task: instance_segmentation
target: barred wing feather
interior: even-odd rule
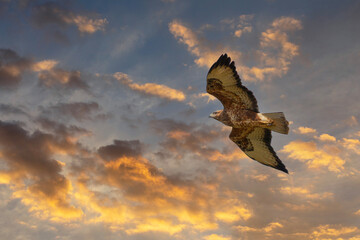
[[[233,129],[229,137],[234,142],[243,150],[246,155],[255,160],[263,164],[274,168],[282,171],[288,174],[288,171],[285,166],[280,159],[279,159],[271,145],[271,130],[259,127],[255,127],[248,130],[244,129],[234,128]]]
[[[217,62],[215,62],[208,72],[207,79],[207,92],[212,95],[219,99],[224,106],[224,108],[228,108],[234,104],[239,106],[240,108],[254,111],[259,113],[257,102],[252,92],[242,85],[234,63],[225,53],[224,55],[221,55]]]

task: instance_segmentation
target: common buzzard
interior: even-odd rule
[[[236,70],[234,62],[225,53],[213,64],[208,73],[207,78],[207,92],[219,99],[225,109],[214,112],[209,116],[232,128],[229,138],[249,157],[263,164],[288,173],[288,171],[280,159],[279,159],[271,145],[272,131],[284,134],[288,134],[289,129],[288,122],[282,112],[270,113],[259,113],[257,101],[252,92],[242,85],[240,78]]]

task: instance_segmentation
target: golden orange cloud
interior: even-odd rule
[[[65,164],[53,158],[55,154],[63,154],[69,156],[81,152],[81,147],[74,142],[68,141],[68,137],[73,135],[65,131],[55,136],[51,134],[38,131],[31,134],[26,131],[22,126],[16,123],[0,122],[0,146],[2,150],[1,154],[8,170],[0,172],[0,182],[8,184],[14,198],[19,198],[23,204],[29,207],[29,211],[34,215],[42,219],[49,219],[56,222],[65,222],[80,219],[83,214],[82,210],[73,205],[71,201],[73,192],[72,184],[70,180],[60,173],[65,165]]]
[[[231,237],[227,237],[223,235],[213,234],[206,236],[202,239],[207,240],[231,240]]]
[[[203,66],[210,67],[218,58],[222,54],[226,52],[233,60],[237,61],[237,65],[241,72],[242,78],[247,81],[259,81],[269,80],[274,77],[280,77],[287,73],[292,59],[298,55],[299,46],[289,41],[288,32],[298,30],[302,28],[301,22],[299,20],[289,17],[282,17],[274,20],[269,29],[262,33],[260,40],[260,50],[258,50],[258,54],[260,57],[260,62],[256,66],[250,67],[243,65],[241,61],[242,53],[230,47],[224,46],[219,46],[216,48],[210,47],[211,44],[207,43],[206,40],[198,40],[200,39],[195,32],[180,22],[175,20],[169,24],[169,30],[179,42],[184,44],[188,47],[188,51],[192,54],[196,56],[195,63],[199,66]],[[240,37],[244,32],[252,32],[252,27],[243,19],[234,34],[236,37]],[[234,20],[222,20],[227,21],[230,25],[234,24]],[[251,15],[243,15],[246,16],[253,16]]]
[[[293,130],[293,132],[300,134],[312,134],[317,132],[317,130],[309,127],[305,127],[302,126],[298,127],[299,128]]]
[[[24,170],[22,170],[18,169],[20,170],[16,170],[4,171],[5,170],[0,171],[0,184],[7,184],[22,185],[22,180],[24,177],[26,173]]]
[[[231,199],[225,200],[225,198],[222,202],[221,200],[222,206],[218,206],[218,211],[215,212],[215,216],[218,220],[229,223],[235,222],[241,220],[245,220],[249,219],[252,215],[251,213],[239,200],[235,199]]]
[[[309,189],[302,187],[281,187],[280,190],[283,194],[294,195],[298,195],[298,197],[303,197],[311,199],[322,199],[331,198],[333,197],[333,193],[328,192],[320,193],[311,193]]]
[[[4,67],[3,68],[2,70],[10,75],[14,77],[18,77],[22,72],[22,69],[20,67],[13,65],[9,65]]]
[[[216,99],[217,98],[207,93],[200,93],[196,95],[195,98],[206,98],[208,103],[211,101],[215,101]]]
[[[121,195],[111,201],[105,201],[101,196],[89,190],[87,186],[83,181],[79,181],[77,186],[78,190],[75,196],[79,203],[86,204],[86,208],[89,213],[97,213],[95,218],[88,219],[89,222],[108,222],[114,229],[131,222],[134,226],[125,230],[129,234],[135,234],[143,232],[152,231],[165,232],[172,235],[180,231],[184,228],[191,226],[196,229],[205,230],[217,228],[217,224],[213,222],[206,212],[208,206],[206,195],[202,197],[202,190],[193,186],[184,184],[177,185],[173,183],[153,166],[145,159],[141,157],[124,157],[104,162],[104,174],[99,180],[100,184],[122,191]]]
[[[121,83],[127,86],[131,89],[139,92],[171,100],[182,101],[184,101],[186,97],[184,93],[183,92],[169,87],[161,84],[150,83],[140,84],[135,83],[130,79],[128,75],[123,73],[118,72],[113,75],[113,76]]]
[[[169,24],[169,29],[170,31],[178,41],[188,46],[188,51],[197,57],[194,62],[199,66],[204,67],[202,66],[209,67],[218,59],[220,55],[226,52],[234,59],[238,59],[241,55],[240,51],[236,51],[226,47],[221,48],[217,49],[212,49],[211,47],[207,46],[205,42],[199,40],[198,36],[189,28],[180,22],[175,20]]]
[[[131,229],[127,229],[126,232],[131,235],[132,234],[141,233],[150,231],[165,232],[169,234],[169,235],[173,235],[178,232],[182,231],[185,226],[184,224],[180,224],[176,225],[172,224],[171,221],[161,220],[162,219],[152,218],[154,219],[149,219],[145,221],[142,221],[137,224],[135,228]]]
[[[62,188],[56,188],[56,194],[51,196],[47,195],[42,192],[32,188],[22,189],[24,188],[18,190],[14,189],[13,196],[16,198],[20,198],[22,203],[29,206],[29,211],[33,214],[41,219],[48,219],[55,222],[67,222],[75,220],[79,220],[83,215],[83,211],[81,209],[74,206],[70,204],[70,196],[72,193],[72,187],[70,181],[66,180],[66,185]]]
[[[251,32],[252,32],[252,28],[251,26],[247,26],[245,27],[244,27],[241,29],[236,30],[234,33],[235,36],[239,38],[244,34],[242,33]]]
[[[293,141],[286,145],[285,145],[281,151],[288,154],[290,158],[298,160],[302,162],[305,162],[308,167],[312,169],[317,169],[322,167],[326,167],[330,171],[339,172],[344,169],[343,165],[345,164],[345,160],[333,153],[339,153],[338,148],[329,146],[323,148],[319,148],[315,142]]]
[[[345,148],[353,151],[357,154],[360,155],[360,141],[359,139],[355,139],[343,138],[341,144],[342,142],[342,144]]]
[[[45,160],[42,165],[48,164],[53,167],[52,174],[47,175],[45,170],[36,176],[27,168],[13,172],[0,171],[0,183],[9,185],[13,192],[13,198],[19,198],[24,205],[28,207],[32,216],[53,222],[91,225],[103,224],[113,231],[134,237],[144,234],[166,234],[171,238],[181,238],[190,232],[200,239],[232,239],[228,231],[223,229],[231,229],[242,236],[254,236],[278,237],[282,239],[300,234],[306,238],[310,236],[317,239],[345,238],[346,234],[356,235],[358,230],[353,231],[353,227],[329,225],[327,231],[324,224],[305,233],[289,233],[282,219],[251,225],[258,220],[257,209],[263,190],[279,196],[277,204],[283,206],[283,211],[308,211],[314,209],[327,209],[326,205],[318,204],[320,200],[334,199],[333,194],[326,191],[316,190],[316,181],[310,186],[293,186],[270,173],[264,174],[254,170],[239,171],[240,167],[227,159],[237,160],[243,152],[234,145],[231,151],[227,149],[222,151],[214,148],[199,150],[199,146],[210,145],[219,139],[227,139],[227,129],[215,128],[205,125],[187,124],[169,120],[158,120],[160,135],[178,151],[189,152],[198,159],[207,159],[209,168],[216,167],[213,174],[196,173],[195,177],[188,179],[178,175],[169,176],[155,165],[152,159],[145,157],[142,144],[138,140],[128,141],[114,140],[114,143],[101,147],[95,152],[89,153],[79,149],[77,137],[87,133],[84,129],[58,125],[54,122],[38,121],[42,123],[42,128],[57,135],[40,133],[33,136],[23,131],[24,146],[40,142]],[[335,172],[344,165],[335,162],[340,158],[334,143],[330,141],[320,141],[323,145],[318,145],[314,142],[294,141],[285,146],[284,151],[290,157],[309,164],[319,161],[317,168],[326,168]],[[62,154],[62,160],[79,154],[87,160],[79,160],[80,165],[73,169],[71,164],[64,164],[57,158],[57,154]],[[0,154],[2,158],[9,158],[9,152],[4,147]],[[298,200],[296,204],[283,201],[291,197]],[[0,130],[0,143],[8,139]],[[235,186],[230,186],[227,177],[230,173]],[[24,179],[31,182],[26,185]],[[172,146],[164,144],[165,148]]]
[[[173,236],[187,229],[199,231],[216,230],[219,223],[231,223],[239,221],[245,221],[253,215],[246,205],[233,196],[232,191],[217,195],[217,184],[210,184],[202,181],[196,183],[168,177],[153,165],[145,158],[141,156],[139,145],[130,141],[115,141],[114,144],[99,148],[100,165],[96,167],[99,172],[94,176],[96,181],[92,184],[87,172],[79,176],[74,195],[78,203],[83,205],[82,209],[86,209],[86,221],[90,223],[107,222],[111,229],[122,229],[126,226],[124,231],[130,235],[148,232],[163,232]],[[187,131],[174,130],[167,133],[168,138],[181,141],[189,135]],[[104,194],[90,190],[97,185],[96,189],[101,189],[101,185],[118,193],[109,198]]]
[[[264,181],[266,181],[268,179],[269,175],[261,174],[253,174],[248,176],[250,177],[248,178],[254,179],[261,182]]]
[[[0,80],[1,87],[5,86],[6,87],[16,87],[22,79],[22,74],[26,71],[30,69],[32,65],[33,64],[31,60],[27,59],[28,58],[21,57],[14,51],[10,49],[0,49],[0,59],[1,65],[0,69],[1,81]]]
[[[40,27],[46,24],[57,24],[61,26],[68,25],[75,25],[81,33],[93,34],[97,31],[103,31],[105,28],[105,26],[108,22],[106,18],[95,18],[93,13],[83,15],[75,13],[68,9],[63,7],[61,4],[55,3],[52,4],[46,3],[40,4],[34,7],[33,12],[32,20]]]
[[[87,84],[81,80],[80,71],[68,71],[54,67],[60,62],[56,60],[49,59],[40,61],[35,61],[20,57],[14,52],[10,50],[6,50],[12,54],[16,55],[15,61],[6,64],[2,66],[1,70],[5,76],[5,80],[3,84],[11,85],[15,85],[21,81],[22,74],[26,71],[30,70],[38,73],[38,77],[41,83],[49,87],[58,84],[66,85],[72,87],[87,88]]]
[[[354,213],[357,215],[360,215],[360,209]]]
[[[183,139],[186,137],[189,137],[190,135],[190,133],[185,131],[177,130],[173,130],[175,131],[171,131],[167,133],[167,137],[178,140]]]
[[[321,141],[330,142],[336,142],[336,138],[335,137],[328,134],[322,134],[318,137],[314,137],[317,139]]]
[[[360,234],[359,228],[355,227],[344,227],[340,225],[336,226],[337,225],[330,225],[326,224],[328,225],[321,225],[317,227],[316,228],[311,234],[311,236],[317,239],[321,240],[330,239],[328,238],[333,239],[333,237],[337,237],[343,235],[345,235],[350,233],[359,232]],[[341,238],[336,238],[339,239],[343,239]],[[356,238],[357,237],[353,238],[356,239]]]
[[[281,223],[277,222],[271,222],[266,226],[262,228],[255,228],[246,226],[242,226],[240,225],[235,228],[241,232],[264,232],[268,233],[274,230],[275,229],[279,228],[283,228],[283,225]]]
[[[274,20],[270,28],[263,32],[260,41],[260,48],[259,52],[261,61],[259,65],[253,67],[241,66],[242,74],[244,79],[250,81],[270,79],[274,77],[280,77],[287,73],[292,59],[298,55],[299,46],[289,41],[288,32],[298,30],[302,28],[301,22],[299,20],[289,17],[281,17]],[[276,53],[274,55],[274,49]]]
[[[208,155],[208,160],[213,161],[236,161],[240,159],[248,158],[246,154],[235,146],[234,145],[232,150],[233,151],[231,151],[224,153],[217,150],[213,151],[211,155],[209,157]]]
[[[44,71],[48,71],[54,68],[58,63],[58,61],[54,60],[42,60],[44,61],[35,62],[32,66],[32,70],[36,72]]]
[[[91,19],[85,16],[78,15],[76,16],[69,17],[65,19],[67,23],[71,24],[71,23],[75,24],[80,32],[85,33],[91,34],[97,31],[102,30],[102,32],[105,28],[105,26],[108,22],[106,18],[102,19]]]

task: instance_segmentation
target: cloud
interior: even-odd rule
[[[260,59],[260,64],[251,68],[247,67],[242,67],[243,75],[244,79],[251,80],[258,80],[262,81],[266,79],[270,80],[274,77],[281,77],[288,72],[290,63],[293,58],[299,54],[299,46],[289,41],[287,32],[290,32],[302,29],[302,25],[299,20],[289,17],[281,17],[276,19],[272,22],[271,27],[261,34],[260,43],[260,48],[258,52]]]
[[[42,187],[35,184],[31,186],[26,189],[15,190],[12,197],[21,199],[21,202],[30,208],[29,211],[39,218],[45,220],[50,220],[54,222],[67,222],[73,220],[77,220],[81,218],[83,214],[82,210],[73,206],[70,201],[71,190],[71,183],[67,179],[61,178],[55,178],[41,183]],[[44,193],[43,184],[48,185],[48,188],[52,188],[57,193],[49,196],[48,193]]]
[[[252,214],[244,205],[242,202],[236,199],[229,199],[226,201],[222,201],[222,206],[218,206],[218,211],[215,212],[215,217],[220,221],[228,223],[238,222],[240,220],[245,220],[249,219],[252,215]]]
[[[129,141],[115,140],[114,139],[114,143],[110,145],[104,146],[99,148],[98,151],[99,154],[102,159],[107,160],[115,159],[121,157],[127,156],[136,157],[141,155],[143,146],[141,144],[138,140]]]
[[[180,22],[175,20],[169,24],[169,30],[179,42],[184,44],[188,46],[188,51],[198,58],[194,60],[196,64],[202,67],[210,67],[218,58],[222,53],[226,52],[235,59],[240,57],[241,53],[237,51],[232,50],[226,47],[219,47],[215,48],[215,49],[203,41],[200,41],[199,38],[194,31],[193,31]]]
[[[336,140],[336,138],[335,137],[328,134],[321,134],[319,137],[315,136],[315,138],[321,141],[327,142],[325,141],[331,142],[335,142]]]
[[[357,154],[360,155],[360,141],[359,139],[355,139],[343,138],[341,143],[346,149],[351,150]]]
[[[317,130],[313,128],[309,127],[305,127],[301,126],[296,129],[293,130],[294,133],[302,135],[308,135],[312,136],[316,139],[322,142],[336,142],[336,138],[335,137],[325,133],[326,134],[322,134],[319,136],[315,136],[313,135],[317,133]]]
[[[193,94],[191,97],[191,99],[188,104],[193,107],[195,108],[195,104],[194,103],[198,100],[200,100],[205,99],[207,103],[214,101],[218,100],[217,99],[217,98],[207,93],[200,93],[196,94]]]
[[[328,225],[321,225],[317,227],[316,228],[311,234],[312,237],[322,240],[323,239],[330,239],[334,239],[332,237],[344,236],[345,235],[352,233],[358,233],[360,232],[358,228],[354,226],[352,227],[344,227],[340,225],[338,226],[330,225],[326,224]],[[339,239],[343,239],[341,238],[336,238]],[[357,237],[353,238],[356,239],[356,238]]]
[[[233,160],[246,157],[234,144],[232,150],[225,148],[221,151],[211,145],[211,144],[223,139],[228,139],[229,132],[225,129],[218,128],[214,126],[210,126],[203,124],[192,123],[188,124],[170,119],[157,119],[150,122],[150,127],[158,134],[165,137],[160,144],[162,149],[161,151],[168,154],[173,154],[174,159],[182,159],[187,156],[191,156],[204,159],[207,161],[233,161]]]
[[[88,90],[89,88],[88,84],[82,79],[80,71],[68,71],[63,69],[57,68],[52,68],[50,69],[46,69],[45,71],[41,71],[38,76],[39,78],[40,83],[44,86],[49,87],[56,87],[63,86],[70,89],[79,89]]]
[[[63,86],[67,88],[74,89],[79,89],[88,90],[89,86],[82,80],[80,71],[69,71],[59,68],[55,68],[59,61],[49,59],[36,62],[32,59],[21,57],[14,51],[10,49],[0,49],[0,86],[13,88],[18,86],[22,79],[22,75],[27,71],[33,72],[37,72],[40,83],[44,86],[49,87],[56,87]]]
[[[355,116],[351,116],[350,118],[345,121],[345,124],[351,127],[356,126],[358,125],[358,121],[356,117]]]
[[[122,84],[126,86],[135,91],[148,95],[157,96],[157,97],[166,99],[171,100],[180,101],[184,101],[186,97],[184,93],[183,92],[169,87],[161,84],[151,83],[139,84],[135,83],[130,79],[128,75],[123,73],[118,72],[113,75],[121,84]]]
[[[293,141],[288,144],[284,146],[281,152],[288,154],[288,157],[306,163],[307,167],[311,169],[316,169],[326,167],[329,171],[338,172],[342,171],[344,168],[345,160],[338,156],[340,150],[336,147],[328,146],[322,147],[324,148],[319,148],[316,143],[311,141],[309,142],[305,142],[297,140],[298,141]]]
[[[252,215],[246,204],[235,197],[231,191],[219,189],[216,183],[200,180],[192,181],[184,179],[178,175],[167,175],[144,156],[144,146],[139,140],[114,140],[112,144],[106,145],[98,148],[97,153],[98,158],[94,159],[94,166],[77,171],[78,180],[76,186],[77,192],[75,197],[79,203],[86,203],[86,216],[94,216],[87,220],[92,223],[103,222],[108,224],[114,229],[122,229],[129,235],[136,235],[148,232],[162,232],[174,237],[184,231],[198,231],[215,230],[221,222],[229,224],[248,220]],[[188,127],[181,123],[164,122],[165,127],[169,126]],[[110,197],[108,192],[103,192],[107,189],[113,189]],[[175,138],[180,138],[175,133]],[[213,194],[218,191],[222,193]],[[99,189],[94,191],[89,189]]]
[[[155,218],[145,223],[140,223],[133,229],[129,229],[125,231],[130,235],[134,234],[146,232],[150,231],[165,232],[169,234],[171,236],[177,233],[182,231],[185,226],[185,225],[182,224],[176,225],[171,224],[169,221],[161,220]]]
[[[260,42],[260,48],[257,50],[258,62],[255,66],[251,67],[244,65],[244,60],[241,52],[232,47],[221,45],[210,44],[210,42],[203,38],[201,38],[192,30],[177,20],[172,21],[169,25],[169,30],[178,41],[186,45],[190,53],[196,56],[195,62],[198,66],[202,66],[210,67],[218,58],[221,54],[226,52],[233,60],[237,61],[237,67],[240,69],[242,77],[245,81],[259,81],[270,80],[275,77],[281,77],[288,72],[290,63],[293,58],[299,54],[299,46],[289,41],[288,32],[291,32],[302,29],[302,25],[299,20],[289,17],[281,17],[274,20],[269,28],[265,31],[261,33]],[[240,37],[245,32],[250,32],[254,29],[247,23],[254,17],[251,15],[241,15],[239,18],[239,23],[235,24],[235,19],[225,19],[221,21],[234,28],[238,28],[234,33],[236,37]]]
[[[293,31],[297,30],[302,29],[302,25],[300,21],[296,19],[289,17],[280,17],[273,21],[272,26],[275,29],[282,31]]]
[[[231,240],[231,237],[227,237],[222,235],[215,234],[211,234],[211,235],[206,236],[202,239],[207,240]]]
[[[52,115],[56,118],[73,118],[80,122],[86,120],[90,120],[95,119],[94,113],[98,112],[101,109],[98,103],[94,102],[72,102],[70,103],[58,103],[58,104],[47,107],[48,108],[41,107],[42,111],[42,115],[47,116]]]
[[[20,82],[21,81],[23,72],[31,67],[32,63],[31,60],[21,57],[14,51],[10,49],[0,49],[0,85],[1,87],[12,88],[17,86]]]
[[[172,175],[167,169],[158,166],[158,160],[150,157],[155,150],[138,140],[124,140],[116,139],[110,144],[101,146],[92,152],[82,148],[78,141],[80,137],[90,134],[88,130],[78,127],[61,124],[49,119],[38,119],[38,123],[42,130],[38,135],[46,135],[49,140],[49,159],[55,159],[58,154],[65,154],[69,157],[76,156],[76,161],[63,163],[53,160],[62,171],[50,171],[60,174],[64,180],[54,178],[56,182],[41,183],[39,189],[31,182],[34,178],[29,171],[26,178],[23,173],[17,172],[18,178],[31,180],[29,186],[13,190],[13,196],[19,198],[38,218],[59,222],[67,221],[71,224],[81,224],[81,226],[92,226],[105,225],[115,233],[121,234],[129,238],[140,238],[146,234],[153,237],[160,233],[168,237],[181,238],[188,236],[196,236],[200,239],[226,239],[244,237],[255,239],[262,236],[281,239],[302,239],[310,237],[313,232],[320,232],[319,239],[332,238],[313,226],[320,226],[317,221],[323,221],[321,217],[308,220],[306,226],[302,225],[303,219],[311,218],[315,211],[318,216],[334,213],[330,209],[339,193],[320,190],[317,178],[310,176],[312,186],[307,186],[304,175],[294,173],[294,178],[304,182],[304,186],[293,186],[288,179],[281,179],[275,174],[263,174],[256,169],[240,171],[239,162],[213,161],[206,160],[206,167],[189,179],[186,170]],[[228,133],[224,130],[202,124],[186,123],[169,119],[158,119],[151,123],[150,127],[158,136],[162,136],[162,144],[171,141],[177,149],[164,148],[163,150],[171,153],[166,162],[174,163],[172,156],[184,152],[190,157],[192,164],[188,167],[195,168],[198,163],[207,159],[209,155],[206,148],[225,154],[230,153],[225,148],[220,150],[218,143],[227,137]],[[16,175],[0,171],[0,182],[7,184],[14,181]],[[334,225],[328,225],[332,228],[344,232],[337,237],[356,236],[357,231],[350,231]],[[57,194],[47,196],[44,185],[52,185],[59,190]],[[281,216],[288,211],[293,211],[296,218],[289,220]],[[275,212],[281,217],[276,222],[271,218]],[[44,144],[37,143],[36,147],[46,150]],[[192,143],[198,145],[194,147],[205,148],[204,151],[191,147]],[[36,175],[43,179],[45,174],[41,172]],[[62,142],[67,143],[68,147],[58,146]],[[7,157],[7,152],[2,148],[0,152]],[[298,226],[296,231],[291,229],[292,224]],[[294,234],[302,232],[302,238]],[[17,141],[26,148],[27,144]],[[30,138],[35,135],[27,133]],[[214,168],[214,173],[208,170]],[[187,160],[183,157],[180,162]]]
[[[50,71],[51,70],[58,64],[58,61],[54,60],[45,60],[37,62],[32,65],[32,70],[36,72],[46,71]]]
[[[2,153],[3,157],[9,157],[9,164],[13,164],[19,169],[25,168],[29,171],[34,173],[39,173],[41,172],[45,174],[49,173],[58,172],[60,171],[60,167],[57,162],[49,159],[51,152],[47,147],[41,153],[41,147],[39,152],[33,150],[40,149],[35,147],[36,144],[43,145],[55,143],[54,139],[50,136],[44,135],[46,134],[36,133],[31,136],[21,127],[14,123],[1,122],[0,128],[1,130],[1,135]],[[17,145],[22,143],[22,151],[17,151]],[[30,151],[34,151],[33,155]]]
[[[112,201],[105,201],[100,193],[88,192],[92,182],[88,182],[89,186],[85,184],[88,181],[79,179],[79,187],[82,189],[76,197],[82,202],[86,202],[90,212],[96,212],[98,216],[91,221],[107,222],[115,227],[119,225],[134,223],[125,231],[131,235],[149,231],[164,232],[172,235],[180,231],[187,226],[190,225],[196,228],[211,229],[215,226],[208,217],[206,213],[208,206],[204,198],[206,194],[204,190],[190,183],[174,178],[169,178],[141,155],[141,149],[139,141],[133,141],[115,140],[113,144],[107,145],[99,148],[98,153],[101,160],[96,167],[97,172],[87,172],[86,177],[94,176],[95,182],[91,181],[98,185],[112,187],[117,190]]]
[[[269,177],[269,175],[259,174],[257,175],[250,175],[249,177],[252,179],[254,179],[261,182],[262,181],[266,181]]]
[[[35,122],[39,123],[40,127],[46,131],[52,133],[57,136],[62,138],[69,142],[76,144],[76,142],[80,136],[88,136],[92,135],[92,132],[84,128],[73,125],[68,126],[50,119],[42,117],[39,118],[35,120],[37,121]]]
[[[54,155],[61,152],[66,152],[70,154],[77,152],[78,146],[71,142],[65,137],[59,137],[39,131],[30,134],[23,128],[19,124],[0,121],[0,145],[1,157],[5,162],[7,166],[6,170],[1,170],[2,180],[8,178],[10,181],[4,183],[11,184],[13,191],[13,196],[20,199],[24,204],[30,206],[30,211],[42,218],[50,218],[56,221],[62,221],[65,219],[74,219],[78,218],[82,215],[82,211],[71,205],[69,195],[71,192],[71,182],[61,174],[62,164],[53,158]]]
[[[244,34],[242,33],[250,32],[252,31],[252,27],[250,26],[245,26],[247,27],[243,27],[239,29],[237,29],[234,33],[234,35],[239,38]]]
[[[97,31],[102,30],[102,32],[105,28],[105,25],[108,23],[106,19],[91,19],[85,16],[80,16],[78,15],[71,19],[72,18],[68,19],[67,20],[68,23],[73,23],[76,25],[77,25],[79,31],[83,33],[87,33],[91,34]]]
[[[237,230],[241,232],[263,232],[267,233],[271,232],[275,229],[279,228],[283,228],[284,227],[281,223],[277,222],[271,222],[266,226],[262,228],[254,228],[246,226],[241,226],[241,225],[236,227]]]
[[[303,197],[311,199],[322,199],[331,198],[333,197],[333,193],[328,192],[322,193],[311,193],[309,190],[309,189],[302,187],[282,187],[281,189],[280,187],[280,192],[284,193],[282,194],[293,195],[298,195],[298,197]]]
[[[0,112],[1,112],[6,115],[10,114],[23,115],[28,116],[28,115],[22,108],[7,104],[0,104]]]
[[[35,6],[32,11],[32,20],[37,26],[41,27],[48,24],[53,24],[58,25],[64,27],[68,25],[75,25],[78,29],[79,32],[88,34],[92,34],[98,31],[104,31],[105,27],[108,22],[106,18],[92,18],[89,16],[82,15],[74,13],[67,9],[61,6],[57,3],[52,2],[48,2],[43,4]]]
[[[304,134],[304,135],[308,134],[312,134],[317,132],[317,130],[309,127],[303,127],[301,126],[297,128],[292,131],[298,134]]]
[[[234,36],[240,38],[243,34],[248,32],[248,33],[252,32],[253,28],[251,25],[251,20],[253,20],[254,16],[253,14],[243,14],[245,15],[241,15],[236,18],[229,19],[229,18],[221,20],[220,22],[228,27],[232,30],[234,31]]]

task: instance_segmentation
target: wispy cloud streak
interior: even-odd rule
[[[172,100],[180,101],[184,101],[186,97],[184,93],[182,91],[174,89],[164,85],[160,84],[152,83],[148,83],[142,84],[134,83],[132,79],[126,74],[118,72],[114,74],[114,77],[122,84],[126,86],[135,91],[148,95],[157,96],[157,97]]]

